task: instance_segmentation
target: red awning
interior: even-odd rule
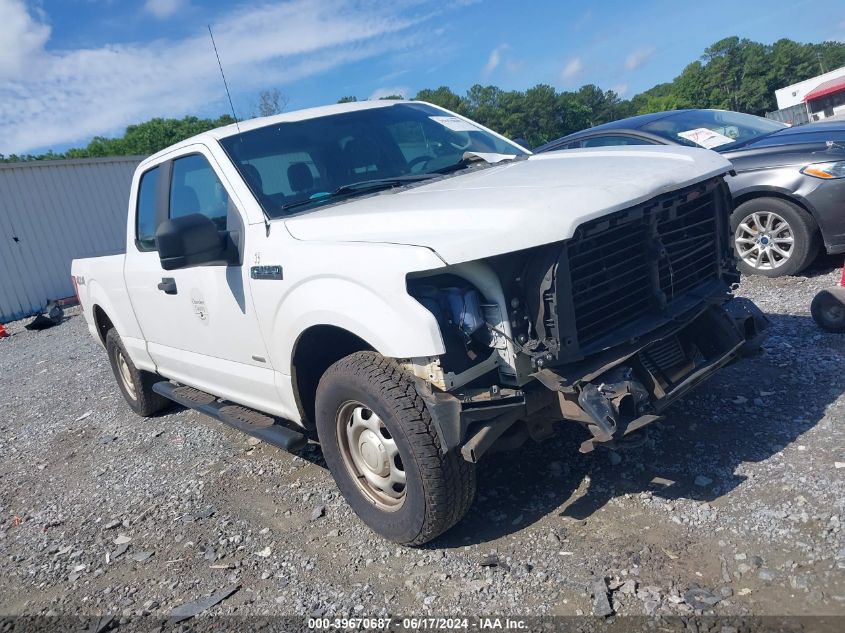
[[[829,80],[821,84],[807,94],[804,99],[806,101],[810,101],[838,92],[845,90],[845,77],[841,77],[835,79]]]

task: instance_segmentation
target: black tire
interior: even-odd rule
[[[811,314],[818,326],[827,331],[837,333],[845,332],[845,288],[841,287],[820,291],[814,298],[811,304]]]
[[[766,276],[771,278],[792,275],[800,272],[810,265],[818,254],[821,246],[821,234],[813,217],[806,210],[791,202],[777,197],[760,197],[745,202],[737,206],[731,216],[731,227],[738,268],[743,274],[753,274]],[[741,223],[755,213],[775,213],[785,220],[788,225],[793,237],[792,251],[789,258],[781,264],[773,268],[756,268],[742,259],[739,245],[736,240],[738,236],[737,231]]]
[[[321,378],[316,395],[316,423],[323,454],[339,489],[356,514],[373,530],[389,540],[406,545],[420,545],[433,539],[458,523],[470,508],[475,492],[475,467],[466,461],[454,450],[444,455],[430,415],[410,376],[393,361],[373,352],[358,352],[344,358],[332,365]],[[338,421],[341,413],[350,403],[363,405],[379,418],[397,448],[406,479],[404,498],[399,507],[389,510],[382,508],[365,492],[357,481],[365,479],[354,474],[343,453]]]
[[[107,333],[105,341],[110,364],[117,383],[126,401],[134,412],[141,416],[148,417],[161,410],[170,404],[169,400],[152,390],[152,385],[163,379],[156,374],[137,369],[128,354],[116,329],[110,329]],[[124,378],[119,367],[123,361],[125,363],[128,375],[127,380],[131,381],[134,394],[124,382]]]

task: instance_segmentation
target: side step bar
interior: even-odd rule
[[[219,401],[215,396],[191,387],[178,385],[167,381],[161,381],[153,385],[153,391],[181,405],[198,411],[216,419],[238,430],[253,436],[267,443],[287,451],[293,452],[304,448],[308,439],[301,433],[276,422],[275,418],[251,409],[225,401]]]

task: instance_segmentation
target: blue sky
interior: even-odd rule
[[[0,50],[0,153],[35,152],[85,144],[92,136],[120,134],[126,125],[156,116],[217,116],[228,109],[205,25],[212,24],[239,117],[253,116],[259,91],[275,87],[289,98],[288,110],[330,103],[347,94],[365,98],[396,92],[411,96],[421,88],[447,85],[460,94],[474,83],[491,83],[506,89],[523,89],[542,82],[567,90],[590,82],[628,97],[677,75],[687,63],[698,58],[707,45],[732,34],[768,43],[784,37],[807,42],[845,39],[845,5],[817,10],[810,0],[712,0],[707,3],[608,0],[589,3],[545,0],[287,0],[276,2],[232,2],[187,0],[0,0],[0,22],[4,42]]]

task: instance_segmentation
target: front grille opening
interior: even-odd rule
[[[658,312],[666,305],[719,275],[718,248],[717,196],[719,179],[670,194],[636,207],[583,224],[568,245],[569,277],[577,338],[582,351],[612,334],[615,330],[648,315]]]

